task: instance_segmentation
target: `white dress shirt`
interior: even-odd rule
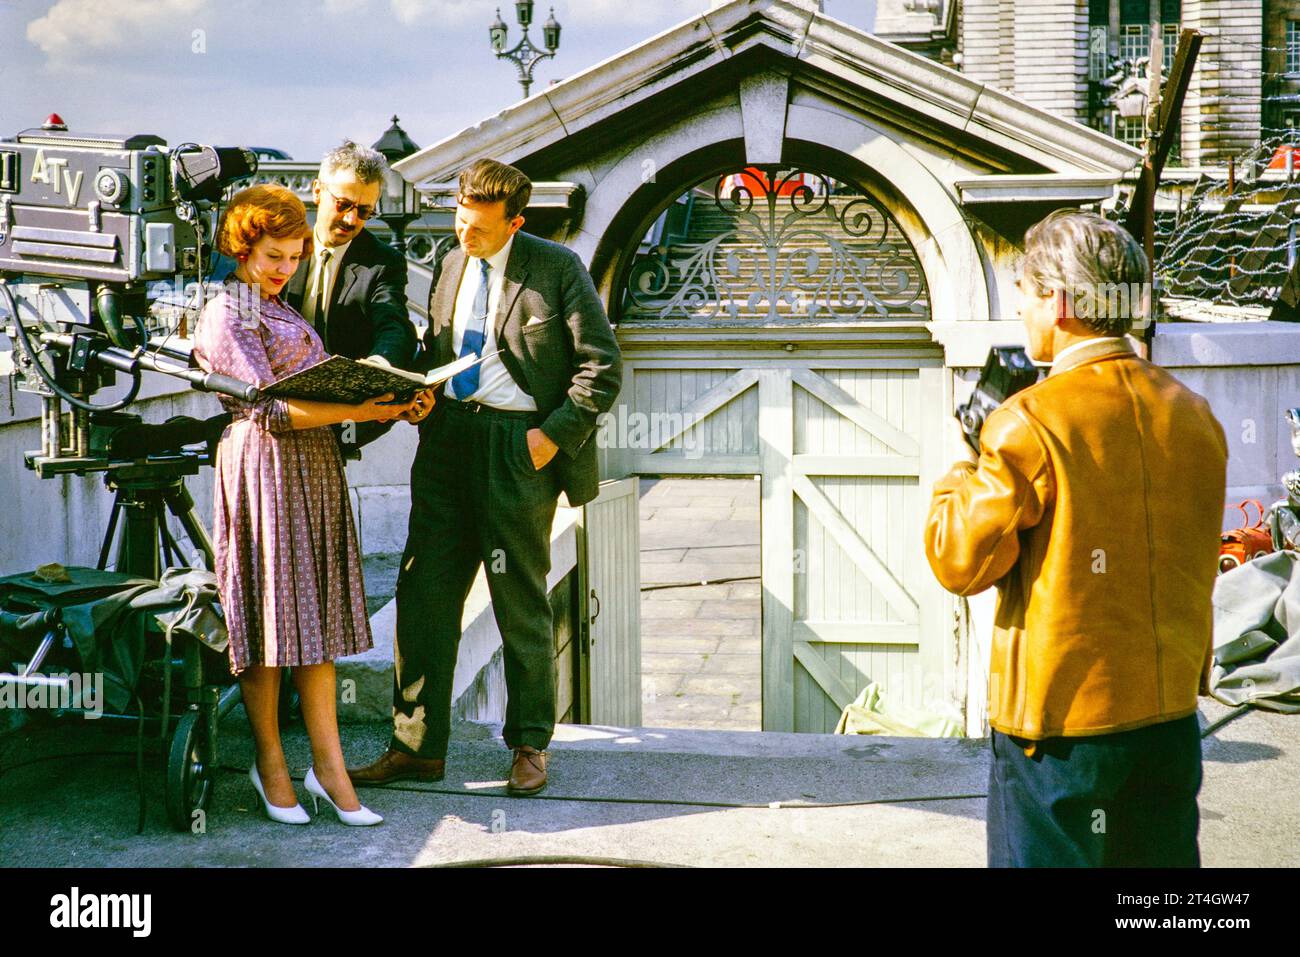
[[[537,411],[534,399],[516,383],[499,356],[494,356],[480,363],[479,388],[470,396],[457,396],[450,382],[445,390],[449,397],[473,401],[499,409],[513,411]],[[453,354],[460,356],[465,330],[470,321],[481,275],[480,258],[467,256],[455,302],[453,321]],[[513,233],[503,247],[487,260],[490,268],[487,317],[485,321],[483,355],[496,352],[498,348],[495,327],[504,281],[504,273],[514,241]]]
[[[352,240],[339,246],[327,247],[316,236],[315,239],[311,266],[304,291],[303,307],[303,317],[315,327],[322,328],[328,317],[328,307],[341,262]],[[326,314],[320,317],[315,316],[316,296],[321,279],[320,272],[323,254],[326,249],[331,253],[324,277],[325,288],[321,301]]]

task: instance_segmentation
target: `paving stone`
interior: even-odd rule
[[[761,622],[757,621],[747,622],[737,623],[747,625],[748,629],[742,630],[737,627],[733,632],[720,635],[719,653],[730,654],[761,654],[762,643],[761,630]]]
[[[699,673],[709,659],[704,656],[708,653],[698,654],[668,653],[647,650],[642,648],[642,677],[649,675],[661,676]]]
[[[643,585],[681,584],[685,587],[657,589],[642,593],[643,723],[676,727],[758,730],[762,715],[753,709],[732,713],[737,705],[761,693],[761,595],[758,509],[760,485],[749,478],[711,480],[658,479],[641,498],[641,573]],[[713,585],[696,584],[721,579],[742,579]]]
[[[761,612],[761,601],[757,599],[729,599],[725,600],[705,600],[701,602],[697,612],[699,617],[703,619],[759,619]]]
[[[695,636],[678,633],[668,636],[653,636],[647,635],[645,626],[653,622],[664,623],[669,620],[651,620],[643,624],[642,635],[642,652],[681,654],[715,653],[720,645],[718,636],[703,635]]]
[[[757,677],[751,682],[747,682],[744,678],[734,675],[715,676],[711,675],[687,675],[680,689],[689,696],[702,695],[727,695],[731,703],[742,701],[756,689],[761,689],[761,682]]]
[[[697,528],[696,537],[686,544],[693,542],[711,545],[751,545],[761,541],[759,521],[733,521],[713,522],[706,528]]]
[[[710,478],[696,483],[696,487],[709,490],[709,494],[715,494],[715,488],[718,494],[751,495],[757,499],[760,482],[751,477],[742,478]]]
[[[671,599],[682,600],[728,600],[730,587],[726,584],[704,586],[683,581],[679,587],[664,587],[660,585],[650,590],[642,592],[642,601]]]
[[[761,715],[755,718],[728,718],[720,720],[711,721],[708,726],[709,730],[728,731],[761,731]]]
[[[646,674],[643,672],[641,685],[643,701],[653,700],[658,698],[673,697],[681,690],[681,685],[686,675],[669,673]]]
[[[671,619],[678,620],[695,618],[698,614],[701,601],[665,600],[661,601],[643,602],[641,608],[641,615],[643,619]]]
[[[685,506],[691,509],[723,509],[732,510],[737,507],[736,496],[724,495],[710,495],[706,496],[692,496]]]
[[[761,656],[756,654],[744,654],[714,653],[703,659],[701,673],[709,675],[761,676]]]
[[[663,522],[689,522],[693,521],[706,522],[727,521],[731,519],[734,510],[730,505],[708,508],[691,506],[657,506],[655,517],[648,525],[653,526]]]
[[[727,694],[683,693],[679,692],[675,697],[659,699],[658,703],[663,706],[659,708],[662,712],[699,718],[708,717],[726,720],[733,705],[731,696]]]
[[[696,619],[687,624],[679,623],[678,633],[686,635],[704,635],[721,637],[724,643],[753,641],[755,654],[760,640],[761,624],[758,619],[724,619],[704,620]],[[663,634],[669,634],[666,630]]]
[[[714,523],[710,521],[692,520],[688,518],[671,520],[667,518],[660,517],[662,510],[656,512],[656,518],[640,523],[640,531],[641,547],[647,547],[651,542],[673,536],[677,540],[669,543],[670,547],[679,543],[688,543],[697,540],[707,544],[706,540],[697,538],[702,534],[707,534]]]
[[[750,564],[756,574],[761,566],[761,551],[759,545],[707,545],[689,547],[683,561],[692,563],[699,562],[726,564]]]
[[[669,582],[690,582],[694,583],[731,578],[745,578],[755,574],[755,568],[751,565],[732,563],[712,563],[694,561],[677,563],[657,563],[641,567],[642,584],[655,584]]]
[[[648,564],[671,563],[680,562],[684,557],[687,551],[686,547],[676,548],[665,548],[647,549],[643,547],[640,553],[640,561],[642,565]]]

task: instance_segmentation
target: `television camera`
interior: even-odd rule
[[[157,288],[184,289],[184,277],[195,276],[201,292],[223,191],[229,184],[256,173],[257,158],[250,150],[183,144],[171,149],[156,135],[88,135],[69,131],[56,115],[43,126],[0,141],[0,314],[14,351],[0,355],[0,374],[14,377],[17,390],[41,396],[41,449],[26,453],[26,465],[42,477],[101,472],[116,498],[99,565],[104,568],[120,515],[127,517],[116,569],[157,579],[160,547],[169,564],[174,546],[166,530],[163,506],[175,513],[193,543],[211,556],[207,536],[196,519],[182,479],[208,460],[225,417],[145,426],[137,415],[122,412],[139,394],[143,369],[181,379],[195,388],[253,401],[258,391],[247,383],[192,368],[188,351],[174,343],[175,328],[167,329],[149,300]],[[120,374],[130,381],[125,394],[105,403],[92,402],[92,395],[115,384]],[[188,451],[185,446],[205,442],[206,452]]]
[[[0,354],[0,376],[41,400],[40,448],[25,453],[26,465],[43,478],[100,473],[115,497],[96,570],[54,567],[4,578],[4,597],[23,609],[0,609],[0,672],[9,661],[20,662],[19,674],[0,673],[1,686],[67,688],[77,668],[88,670],[83,652],[61,623],[61,601],[80,601],[162,578],[161,568],[213,562],[213,547],[183,480],[209,461],[229,415],[144,424],[140,416],[124,411],[138,396],[145,370],[181,379],[194,388],[252,401],[259,394],[253,385],[192,367],[183,329],[188,288],[197,288],[200,309],[222,197],[228,185],[257,172],[257,158],[250,150],[184,144],[171,148],[156,135],[105,136],[71,133],[56,115],[43,126],[0,141],[0,325],[14,350]],[[167,814],[173,826],[186,830],[211,793],[219,720],[238,700],[238,686],[197,634],[192,635],[158,636],[158,656],[92,652],[95,661],[118,662],[117,679],[135,698],[135,707],[114,715],[138,721],[137,776],[143,782],[143,727],[157,727],[167,755]],[[165,520],[172,513],[196,552],[184,561]],[[92,401],[97,392],[115,386],[120,375],[129,379],[125,393],[107,401]],[[195,588],[181,616],[194,610],[201,591]],[[114,540],[119,541],[112,572],[106,573]],[[138,827],[146,821],[143,783]],[[108,647],[120,636],[94,636]],[[181,710],[173,707],[175,683]]]

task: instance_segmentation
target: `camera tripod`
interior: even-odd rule
[[[194,500],[185,485],[185,476],[197,474],[206,457],[196,453],[182,453],[165,459],[126,463],[110,467],[105,476],[105,484],[115,495],[109,522],[102,542],[97,568],[106,569],[121,517],[126,517],[114,565],[115,571],[158,580],[163,569],[193,563],[182,559],[179,548],[168,527],[166,517],[168,513],[175,517],[191,543],[202,556],[205,566],[212,569],[214,560],[213,547],[207,531],[197,517]]]
[[[214,549],[184,480],[212,461],[211,441],[228,416],[208,420],[178,419],[162,425],[143,425],[138,415],[110,414],[93,415],[87,422],[89,455],[48,458],[29,453],[29,463],[43,475],[103,473],[106,487],[115,493],[112,508],[100,549],[97,567],[137,579],[159,580],[165,569],[176,567],[214,567]],[[189,830],[198,811],[208,808],[218,759],[218,723],[240,700],[238,682],[212,677],[225,669],[213,660],[213,653],[192,637],[173,639],[166,632],[162,655],[145,666],[161,685],[161,699],[155,713],[149,713],[138,695],[136,713],[103,716],[136,723],[140,730],[138,749],[143,746],[144,727],[155,728],[166,758],[165,799],[168,820],[177,830]],[[195,551],[187,558],[168,526],[168,514],[174,517]],[[141,800],[140,828],[144,820],[143,756],[137,753]],[[207,441],[209,447],[199,451],[186,450],[183,446]],[[173,684],[177,693],[173,708]]]

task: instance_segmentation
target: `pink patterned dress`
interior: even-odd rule
[[[361,561],[338,443],[330,427],[293,431],[284,399],[260,398],[252,404],[223,396],[220,401],[234,416],[217,449],[213,533],[218,588],[228,628],[231,671],[237,674],[250,665],[288,666],[317,664],[370,649],[373,643],[366,612]],[[193,352],[200,367],[263,387],[328,357],[320,337],[305,319],[277,298],[233,295],[237,287],[229,285],[201,312]]]

